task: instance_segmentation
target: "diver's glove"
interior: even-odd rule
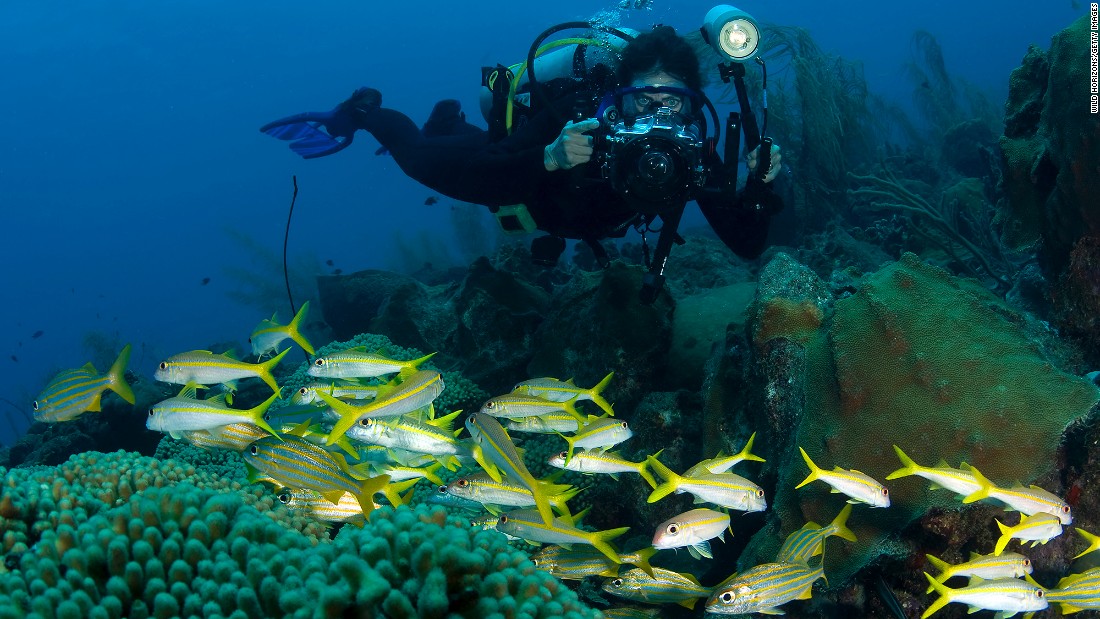
[[[780,147],[776,144],[772,144],[770,166],[763,178],[763,183],[769,183],[777,178],[782,168]],[[746,162],[750,175],[753,175],[757,166],[759,155],[759,146],[746,155]]]
[[[549,171],[563,169],[567,170],[589,161],[593,153],[592,137],[583,133],[599,128],[599,121],[595,119],[588,119],[578,122],[568,121],[555,141],[544,148],[544,166]]]

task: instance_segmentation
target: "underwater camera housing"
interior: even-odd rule
[[[702,161],[704,137],[698,125],[667,107],[658,107],[654,111],[631,118],[621,116],[615,107],[605,110],[602,120],[608,128],[598,147],[602,160],[602,176],[609,180],[614,189],[643,214],[657,214],[668,208],[682,206],[706,180],[706,171]]]

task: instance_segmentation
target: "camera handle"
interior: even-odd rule
[[[643,274],[642,286],[640,292],[640,299],[643,304],[650,305],[656,300],[660,293],[664,289],[665,277],[664,273],[673,243],[683,244],[684,240],[677,232],[683,213],[686,207],[686,203],[661,215],[662,225],[648,271]]]

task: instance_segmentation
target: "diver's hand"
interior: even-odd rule
[[[583,133],[599,128],[599,121],[593,118],[577,122],[569,121],[565,126],[555,141],[544,148],[544,166],[549,171],[563,169],[567,170],[589,161],[593,153],[592,137]]]
[[[779,174],[782,167],[780,147],[774,143],[771,148],[771,159],[769,169],[763,179],[763,183],[771,183]],[[757,166],[759,153],[759,146],[746,155],[746,163],[751,176]]]
[[[332,111],[330,119],[323,123],[326,131],[334,137],[350,137],[359,128],[356,115],[371,107],[378,107],[381,103],[381,93],[375,89],[365,87],[355,90],[350,97],[339,105]]]

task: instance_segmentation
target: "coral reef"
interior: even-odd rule
[[[836,300],[820,331],[805,346],[805,402],[795,439],[817,462],[854,468],[881,479],[898,466],[891,444],[903,445],[917,461],[934,463],[943,458],[955,466],[964,461],[980,468],[992,479],[1031,482],[1055,470],[1057,451],[1066,427],[1087,414],[1100,398],[1095,385],[1055,369],[1012,310],[972,281],[960,280],[907,254],[898,262],[862,279],[855,294]],[[841,583],[875,557],[890,552],[886,537],[937,505],[956,505],[957,499],[945,493],[933,494],[917,479],[892,483],[894,505],[889,510],[859,510],[848,523],[861,541],[827,555],[827,573]],[[805,476],[805,466],[788,452],[780,466],[772,520],[740,563],[747,566],[770,555],[786,533],[808,521],[827,522],[839,508],[838,501],[814,487],[793,491],[794,485]],[[778,319],[799,334],[806,325],[798,313],[763,314],[761,320]],[[755,332],[784,332],[784,328],[759,325]],[[798,364],[788,364],[788,374],[797,381]]]
[[[595,617],[564,584],[534,567],[523,552],[512,549],[500,533],[474,530],[439,509],[385,508],[375,512],[365,528],[346,527],[330,542],[322,526],[285,509],[256,486],[249,487],[183,466],[124,453],[79,455],[56,469],[6,471],[0,507],[0,533],[5,567],[0,572],[0,618],[221,616],[226,617],[470,617]]]

